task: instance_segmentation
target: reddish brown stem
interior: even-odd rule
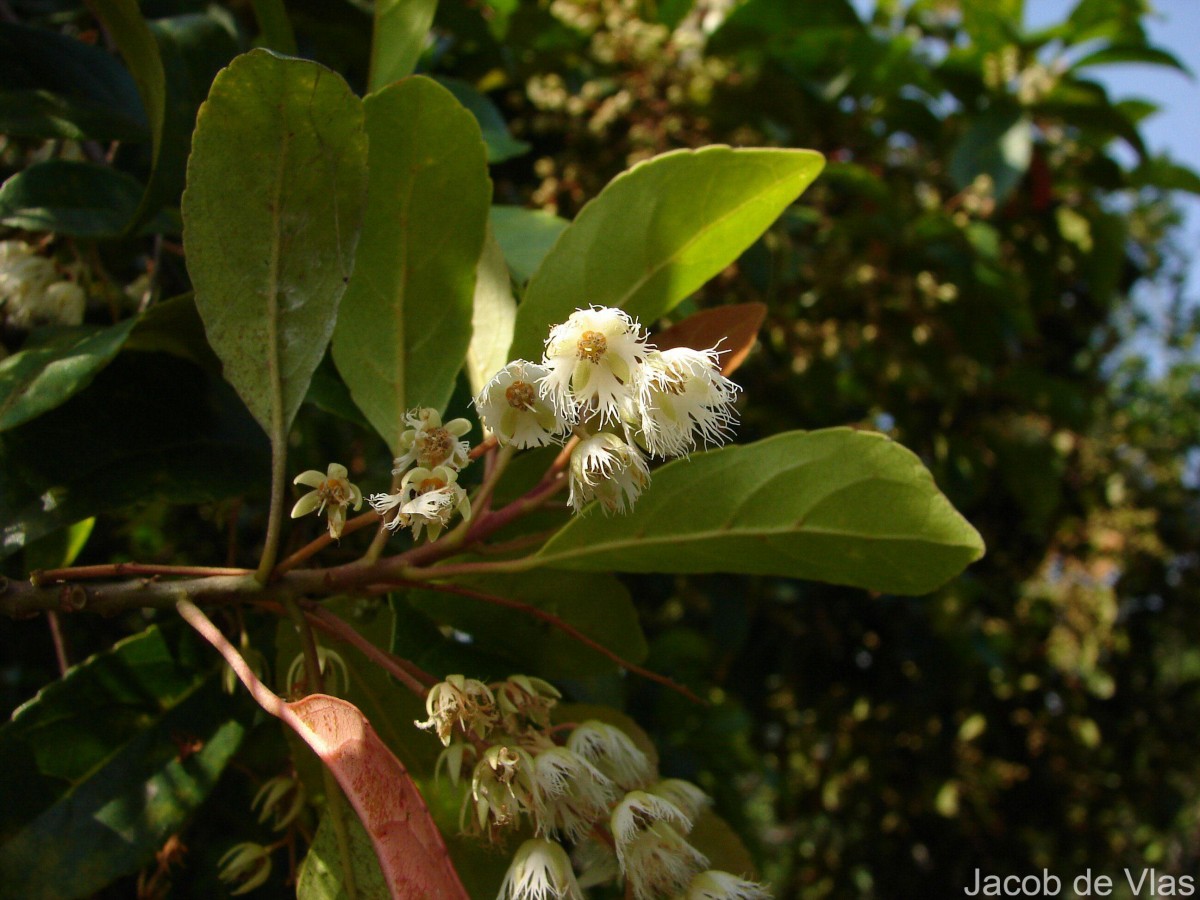
[[[277,565],[272,575],[272,580],[310,558],[323,549],[331,544],[335,540],[326,532],[287,557]],[[372,510],[355,517],[346,521],[342,530],[342,537],[380,520],[379,514]]]
[[[481,443],[470,450],[467,458],[473,461],[478,459],[499,445],[495,435],[491,435]]]
[[[61,629],[61,624],[56,611],[50,611],[46,614],[60,675],[65,675],[70,665],[65,639]]]
[[[581,632],[557,616],[530,604],[452,584],[430,582],[426,583],[398,583],[402,586],[426,589],[455,594],[498,606],[516,610],[551,625],[577,641],[603,655],[625,670],[660,684],[700,705],[708,704],[685,687],[662,675],[632,663]]]
[[[182,576],[186,577],[237,576],[249,574],[254,570],[240,568],[143,564],[131,562],[42,570],[31,573],[30,580],[36,587],[49,582],[130,576]]]
[[[341,618],[323,607],[317,606],[304,609],[312,624],[336,638],[352,645],[373,662],[385,669],[418,696],[424,699],[428,688],[439,680],[414,664],[377,647]]]

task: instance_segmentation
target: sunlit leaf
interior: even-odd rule
[[[531,280],[518,311],[513,357],[536,357],[551,326],[565,320],[575,309],[592,305],[619,307],[646,322],[654,321],[736,259],[818,175],[824,163],[821,154],[806,150],[743,149],[715,146],[696,151],[684,150],[667,153],[636,166],[616,178],[585,207],[558,239]]]
[[[432,24],[438,0],[376,0],[374,7],[374,20],[369,87],[373,93],[413,73]]]
[[[491,188],[479,126],[446,89],[426,78],[416,76],[386,88],[364,100],[370,144],[370,196],[352,276],[333,336],[332,356],[355,401],[394,452],[405,428],[404,415],[411,406],[445,407],[469,346],[476,269],[483,246]]]
[[[366,175],[366,145],[361,106],[340,76],[311,62],[282,58],[261,49],[238,58],[218,76],[198,119],[183,205],[184,237],[197,304],[212,346],[224,364],[224,374],[271,438],[289,427],[328,342],[352,265],[361,217]]]
[[[509,271],[501,249],[489,230],[477,271],[472,314],[472,336],[467,355],[467,372],[472,392],[477,395],[488,380],[509,362],[507,351],[511,344],[516,314],[516,302],[513,297]]]
[[[729,447],[671,463],[653,473],[652,482],[630,515],[605,517],[597,509],[568,523],[533,559],[539,567],[637,572],[730,572],[780,575],[850,585],[889,593],[922,594],[935,589],[984,553],[978,533],[949,505],[916,455],[881,435],[843,428],[810,432],[790,432],[749,445]]]

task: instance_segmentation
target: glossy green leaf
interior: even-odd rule
[[[507,351],[511,344],[516,314],[516,302],[512,293],[509,270],[500,247],[490,229],[478,267],[473,301],[472,336],[467,355],[467,372],[472,392],[477,395],[490,378],[508,363]]]
[[[376,0],[374,7],[374,22],[369,83],[370,91],[375,92],[413,73],[422,51],[437,8],[437,0]]]
[[[985,175],[991,178],[995,197],[1002,202],[1020,182],[1028,168],[1032,157],[1032,124],[1029,118],[1017,110],[995,110],[972,120],[952,154],[949,171],[959,188],[969,187],[979,175]]]
[[[437,76],[438,83],[447,88],[464,107],[474,115],[480,127],[487,150],[488,163],[500,163],[529,152],[530,145],[513,137],[500,111],[488,97],[465,81],[456,78]]]
[[[136,86],[131,76],[112,54],[75,38],[45,29],[0,21],[0,133],[23,137],[137,141],[150,136]]]
[[[539,354],[550,327],[566,319],[574,310],[591,304],[622,308],[647,323],[670,311],[675,305],[735,260],[819,174],[824,163],[822,155],[808,150],[714,148],[674,151],[637,165],[612,181],[578,216],[563,233],[531,279],[518,312],[513,357],[532,358]]]
[[[392,449],[397,450],[406,410],[414,406],[445,407],[469,346],[475,274],[484,241],[491,190],[482,138],[475,120],[446,89],[425,77],[413,77],[371,95],[364,101],[370,144],[370,194],[355,266],[333,337],[333,358],[356,403]]]
[[[547,622],[541,621],[519,610],[490,604],[476,598],[434,591],[414,591],[409,593],[410,604],[436,621],[472,636],[474,645],[512,662],[515,671],[551,678],[583,677],[614,672],[619,669],[612,660]],[[541,571],[527,574],[482,576],[456,582],[464,588],[528,604],[555,616],[626,660],[637,664],[646,658],[647,648],[628,590],[615,576],[598,572],[583,576],[565,572]]]
[[[0,432],[14,427],[60,405],[87,386],[101,369],[110,362],[121,348],[137,320],[130,319],[108,328],[72,330],[66,332],[50,343],[16,353],[0,362]]]
[[[21,549],[27,542],[85,518],[157,497],[180,503],[207,502],[265,489],[269,470],[269,449],[261,432],[227,384],[185,360],[167,354],[123,352],[98,374],[91,386],[62,405],[0,436],[0,557]]]
[[[316,64],[257,50],[238,58],[217,77],[198,118],[183,203],[184,237],[197,305],[211,345],[223,362],[225,375],[271,438],[288,429],[329,340],[357,245],[366,175],[366,143],[361,106],[341,77]]]
[[[495,236],[514,275],[518,282],[527,282],[536,271],[551,248],[570,223],[566,220],[545,211],[512,206],[496,205],[491,208],[491,223]]]
[[[839,428],[810,432],[789,432],[750,445],[729,447],[673,462],[654,472],[651,483],[630,515],[604,517],[597,508],[573,520],[548,542],[533,560],[537,566],[591,571],[666,572],[724,572],[779,575],[856,586],[883,592],[916,595],[934,590],[983,554],[982,539],[938,490],[927,470],[912,452],[878,434]]]
[[[24,557],[26,572],[71,566],[88,541],[95,525],[94,516],[58,530],[37,541],[27,545]]]
[[[113,880],[146,864],[169,835],[176,832],[206,797],[241,742],[245,728],[229,714],[234,707],[222,696],[211,666],[198,664],[196,643],[189,634],[175,640],[154,626],[77,666],[14,713],[12,720],[0,729],[0,788],[6,800],[0,815],[0,879],[6,894],[34,900],[89,896]],[[182,743],[200,745],[195,753],[181,754]]]
[[[346,884],[337,838],[330,815],[327,811],[321,817],[315,837],[300,867],[296,890],[297,900],[340,900],[351,897]],[[389,894],[374,848],[363,826],[352,810],[345,810],[344,814],[356,896],[360,898],[387,898]]]

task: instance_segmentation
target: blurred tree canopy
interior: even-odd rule
[[[1200,867],[1200,493],[1200,372],[1194,347],[1200,316],[1185,290],[1174,191],[1200,192],[1200,176],[1146,149],[1140,129],[1153,104],[1112,98],[1094,76],[1111,63],[1184,67],[1147,39],[1145,0],[1081,0],[1062,21],[1034,31],[1023,25],[1022,0],[880,0],[865,17],[847,0],[441,0],[418,64],[476,114],[487,142],[497,204],[491,223],[518,280],[581,207],[627,166],[668,150],[712,144],[817,148],[830,161],[819,181],[738,262],[685,303],[692,310],[760,300],[769,310],[758,347],[741,370],[743,439],[843,423],[887,433],[920,455],[949,499],[986,538],[988,556],[930,597],[904,598],[765,576],[626,577],[651,644],[647,666],[685,683],[712,703],[701,708],[654,684],[615,680],[579,689],[623,706],[657,741],[663,773],[695,780],[744,838],[761,873],[782,898],[957,896],[976,868],[1000,874],[1144,868],[1187,873]],[[53,245],[61,264],[85,269],[92,317],[189,290],[173,229],[184,157],[154,159],[137,137],[147,125],[130,78],[114,75],[107,97],[73,94],[44,69],[57,40],[83,38],[106,66],[116,60],[86,8],[69,0],[11,0],[3,5],[0,174],[7,178],[37,161],[103,158],[112,143],[121,169],[160,191],[133,236],[92,213]],[[167,491],[157,469],[100,517],[80,561],[222,559],[229,528],[261,529],[263,498],[228,466],[228,500],[189,508],[186,485]],[[257,3],[144,0],[167,63],[167,124],[185,134],[215,72],[241,49],[275,42]],[[370,4],[353,0],[287,0],[297,52],[337,70],[361,93],[369,86]],[[191,850],[172,896],[214,896],[215,836],[244,831],[250,786],[230,773],[182,835]],[[100,454],[111,431],[136,427],[77,409],[71,418],[5,432],[4,453],[51,453],[63,469]],[[42,620],[0,628],[6,711],[56,676],[51,644]],[[145,623],[127,616],[100,622],[61,617],[75,660]],[[349,425],[329,415],[299,429],[303,459],[339,458]],[[84,395],[156,416],[165,412],[122,385],[123,353]],[[1148,358],[1127,352],[1148,322],[1137,301],[1151,282],[1169,299]],[[189,380],[175,360],[152,375],[223,416],[219,389]],[[41,226],[11,181],[0,191],[0,225],[31,231]],[[21,125],[30,91],[59,102],[60,135]],[[9,559],[12,578],[61,553],[62,534]],[[184,313],[166,329],[141,337],[149,349],[170,338],[206,353]],[[263,449],[227,423],[224,458],[261,460]],[[264,738],[243,750],[245,767],[266,768],[281,751]],[[336,374],[328,374],[323,409],[341,402]],[[27,329],[6,320],[7,349],[19,347]],[[358,459],[386,460],[386,447],[358,444]],[[121,184],[108,186],[134,210],[142,200]]]

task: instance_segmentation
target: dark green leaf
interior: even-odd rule
[[[952,154],[949,170],[959,189],[969,187],[979,175],[991,177],[995,198],[1002,202],[1020,182],[1028,168],[1032,155],[1032,122],[1018,110],[994,110],[971,121]]]
[[[1192,168],[1177,164],[1164,157],[1155,157],[1145,161],[1129,174],[1129,184],[1134,187],[1151,187],[1167,190],[1180,190],[1195,194],[1200,194],[1200,176]]]
[[[131,176],[107,166],[80,161],[50,160],[29,167],[12,176],[0,188],[0,224],[32,231],[46,231],[83,238],[102,239],[119,237],[136,214],[143,191],[142,186]],[[147,225],[147,230],[171,231],[172,220],[166,216],[161,216]]]
[[[252,0],[252,4],[261,34],[261,38],[265,47],[287,55],[297,56],[297,43],[286,10],[283,0]]]
[[[612,181],[564,231],[530,281],[518,311],[513,357],[536,358],[551,326],[565,320],[575,309],[591,304],[622,308],[647,323],[657,319],[737,258],[819,174],[825,162],[820,154],[807,150],[711,148],[675,151],[638,164]]]
[[[273,441],[288,429],[329,340],[357,245],[366,175],[366,145],[361,106],[340,76],[311,62],[283,58],[258,49],[237,59],[217,77],[199,116],[183,202],[184,237],[197,304],[212,346],[224,364],[224,373]]]
[[[619,668],[612,660],[547,622],[543,622],[526,613],[465,596],[433,591],[414,591],[409,593],[409,603],[436,621],[472,636],[473,644],[511,662],[514,671],[555,679],[591,676],[615,672]],[[555,616],[628,661],[640,664],[646,657],[647,649],[629,593],[615,576],[597,572],[583,577],[568,572],[539,572],[522,575],[495,575],[458,581],[459,586],[490,595],[522,602]]]
[[[369,90],[375,92],[413,73],[433,21],[437,6],[437,0],[376,0],[375,7]]]
[[[474,115],[480,127],[487,150],[488,163],[499,163],[522,155],[529,151],[530,145],[513,137],[500,111],[488,97],[461,79],[439,76],[435,79],[450,91],[463,106]]]
[[[71,330],[52,343],[24,350],[0,362],[0,432],[19,425],[65,402],[88,385],[99,371],[110,362],[121,348],[137,320],[130,319],[110,327],[101,329]]]
[[[670,572],[731,572],[790,576],[903,594],[922,594],[934,590],[984,553],[981,537],[944,498],[917,456],[882,435],[843,428],[810,432],[790,432],[749,445],[730,447],[670,463],[653,473],[652,481],[630,515],[605,517],[596,509],[571,521],[532,559],[536,566],[589,571]]]
[[[0,555],[7,555],[48,532],[91,516],[158,497],[181,503],[210,501],[265,488],[269,470],[269,451],[260,431],[227,385],[186,361],[164,354],[122,353],[98,375],[90,387],[61,406],[20,427],[4,433],[0,449]]]
[[[1133,63],[1169,67],[1189,75],[1193,74],[1175,55],[1163,49],[1141,44],[1112,44],[1089,53],[1078,60],[1071,67],[1072,71],[1090,66]]]
[[[343,865],[333,824],[328,810],[321,818],[315,837],[300,867],[296,890],[297,900],[339,900],[350,897],[343,872]],[[343,813],[349,844],[349,852],[357,897],[382,900],[390,895],[370,838],[353,810],[344,809]]]
[[[483,143],[476,122],[445,88],[425,77],[412,77],[369,96],[364,103],[370,140],[370,195],[354,269],[333,337],[333,359],[360,409],[395,453],[405,427],[404,415],[411,406],[445,407],[469,346],[475,273],[484,241],[491,190]]]
[[[76,39],[44,29],[0,21],[0,134],[27,137],[136,141],[148,138],[146,120],[133,78],[110,53]]]
[[[207,343],[203,323],[196,308],[193,294],[186,294],[160,301],[138,317],[135,325],[124,346],[128,350],[169,353],[191,361],[207,371],[216,374],[220,374],[220,362]]]
[[[113,880],[148,863],[165,839],[178,830],[205,798],[240,743],[245,728],[230,716],[206,655],[197,669],[197,648],[189,636],[171,641],[155,626],[76,667],[20,709],[0,731],[0,784],[5,798],[0,848],[0,873],[5,893],[34,900],[89,896]],[[200,749],[184,757],[180,745],[196,743]]]

